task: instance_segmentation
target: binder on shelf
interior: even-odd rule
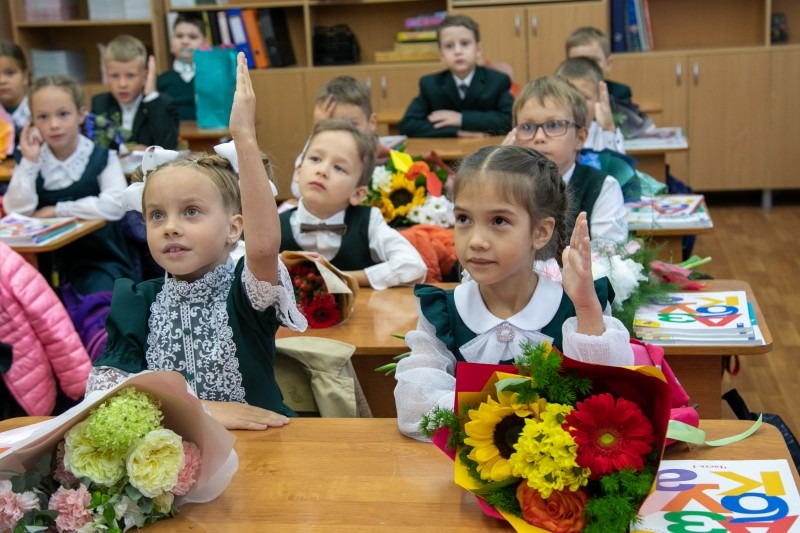
[[[248,68],[255,68],[255,63],[252,51],[250,47],[242,15],[242,9],[231,9],[227,11],[227,15],[231,38],[236,49],[244,53],[246,57]]]
[[[207,18],[210,31],[209,43],[213,46],[217,46],[221,44],[221,38],[218,18],[215,13],[211,12],[203,12],[204,20]]]
[[[610,18],[611,24],[611,47],[613,53],[627,52],[626,31],[625,5],[628,0],[611,0],[610,8],[611,12]]]
[[[268,55],[265,47],[264,40],[259,27],[257,11],[254,9],[245,9],[241,11],[248,40],[255,64],[256,68],[267,68],[269,65]]]
[[[217,11],[217,17],[220,35],[220,46],[227,47],[233,47],[233,42],[231,36],[228,20],[227,13],[224,11]]]
[[[273,67],[284,67],[296,64],[295,58],[289,33],[285,11],[281,9],[270,8],[258,10],[259,25],[267,53],[269,65]]]
[[[626,9],[626,29],[627,27],[626,35],[628,50],[637,52],[642,50],[641,40],[637,23],[637,17],[636,0],[627,0]]]

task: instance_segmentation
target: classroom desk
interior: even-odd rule
[[[483,514],[474,497],[453,482],[453,462],[432,444],[415,441],[399,434],[395,419],[363,419],[299,418],[282,428],[263,431],[234,431],[239,467],[230,484],[218,498],[208,503],[182,505],[176,517],[146,526],[146,531],[183,532],[254,531],[289,532],[331,532],[419,530],[471,533],[477,531],[512,531],[506,523]],[[667,449],[664,458],[688,460],[788,459],[796,484],[800,482],[784,441],[775,427],[763,424],[751,437],[721,448],[676,444]],[[733,420],[703,420],[701,426],[712,440],[745,431],[752,422]],[[0,422],[0,431],[38,421],[42,418],[18,418]]]
[[[410,287],[396,287],[381,291],[361,287],[355,302],[355,309],[348,321],[332,328],[308,330],[300,334],[281,327],[276,337],[308,336],[325,337],[353,344],[356,348],[352,363],[374,416],[379,417],[396,417],[393,392],[396,382],[394,377],[373,371],[378,367],[391,362],[393,356],[409,351],[403,339],[394,338],[392,334],[404,334],[416,328],[417,320],[416,301]],[[744,290],[753,307],[765,341],[765,345],[736,347],[724,346],[666,346],[665,351],[672,369],[694,402],[699,404],[698,410],[702,418],[720,418],[722,413],[722,357],[729,355],[752,355],[765,354],[771,350],[773,341],[765,320],[749,284],[733,280],[709,280],[706,291]],[[446,288],[453,288],[456,284],[436,284]]]
[[[458,161],[481,148],[501,144],[505,136],[488,136],[490,137],[467,138],[407,138],[405,152],[413,156],[425,154],[431,151],[435,151],[445,162],[451,162]]]
[[[665,262],[674,263],[679,263],[683,261],[682,254],[682,244],[684,236],[693,235],[706,234],[713,231],[713,227],[694,227],[696,228],[666,229],[662,228],[635,230],[634,235],[638,238],[642,238],[651,240],[653,247],[662,246],[657,259]]]
[[[47,241],[40,245],[28,246],[21,245],[11,246],[11,248],[21,255],[33,266],[38,268],[38,255],[44,253],[52,252],[61,248],[103,227],[108,223],[104,220],[98,219],[93,219],[89,220],[79,220],[76,228],[70,231],[59,235]]]
[[[688,142],[681,134],[681,138],[671,139],[642,139],[626,140],[624,144],[626,154],[636,159],[638,163],[637,169],[651,176],[661,182],[666,182],[666,157],[671,154],[688,151],[689,147]],[[680,128],[662,128],[678,130]]]
[[[179,128],[179,137],[184,140],[189,144],[189,149],[193,151],[204,151],[208,153],[213,153],[213,147],[220,143],[220,139],[229,136],[229,128],[198,128],[196,121],[181,121]]]

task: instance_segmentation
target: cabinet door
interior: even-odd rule
[[[772,54],[771,121],[768,135],[769,143],[769,176],[764,176],[766,183],[765,188],[800,188],[800,175],[797,170],[797,161],[793,155],[800,138],[800,106],[797,99],[797,89],[800,85],[800,49],[777,49],[773,47]]]
[[[565,43],[569,35],[576,29],[583,26],[593,26],[599,28],[608,28],[608,5],[601,1],[590,1],[588,2],[573,2],[537,7],[528,7],[526,24],[529,33],[528,42],[528,71],[529,79],[552,75],[559,64],[566,58]]]
[[[259,146],[269,157],[274,171],[280,199],[291,197],[290,184],[295,159],[302,149],[309,133],[307,125],[310,121],[310,111],[304,96],[304,72],[288,69],[251,70],[254,90],[258,96],[256,113],[258,118],[256,126]]]
[[[443,65],[439,63],[431,63],[429,64],[399,65],[390,67],[374,66],[369,70],[372,81],[373,107],[378,111],[384,111],[405,110],[414,97],[419,93],[419,80],[422,76],[443,70]]]
[[[481,43],[482,55],[485,60],[494,63],[506,63],[512,68],[512,79],[522,85],[528,81],[527,52],[526,9],[519,7],[508,8],[478,8],[453,10],[454,14],[465,15],[471,17],[479,24],[481,35]]]
[[[770,103],[766,96],[770,94],[770,51],[723,54],[692,55],[688,57],[691,77],[689,93],[689,184],[697,190],[728,190],[764,188],[770,173],[767,160],[770,125]]]

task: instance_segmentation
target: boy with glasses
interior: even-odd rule
[[[629,236],[622,192],[617,180],[591,167],[577,163],[577,157],[587,138],[587,128],[588,112],[585,97],[569,82],[553,77],[542,77],[527,84],[514,104],[513,115],[515,126],[507,136],[503,143],[530,147],[537,150],[557,164],[562,177],[571,193],[572,207],[568,222],[571,226],[578,214],[584,210],[587,214],[591,239],[625,242]]]

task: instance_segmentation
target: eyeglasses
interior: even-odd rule
[[[534,138],[540,126],[547,137],[559,137],[565,135],[569,126],[579,126],[574,121],[568,120],[551,120],[540,124],[532,123],[523,123],[518,125],[516,136],[522,140],[529,140]]]

